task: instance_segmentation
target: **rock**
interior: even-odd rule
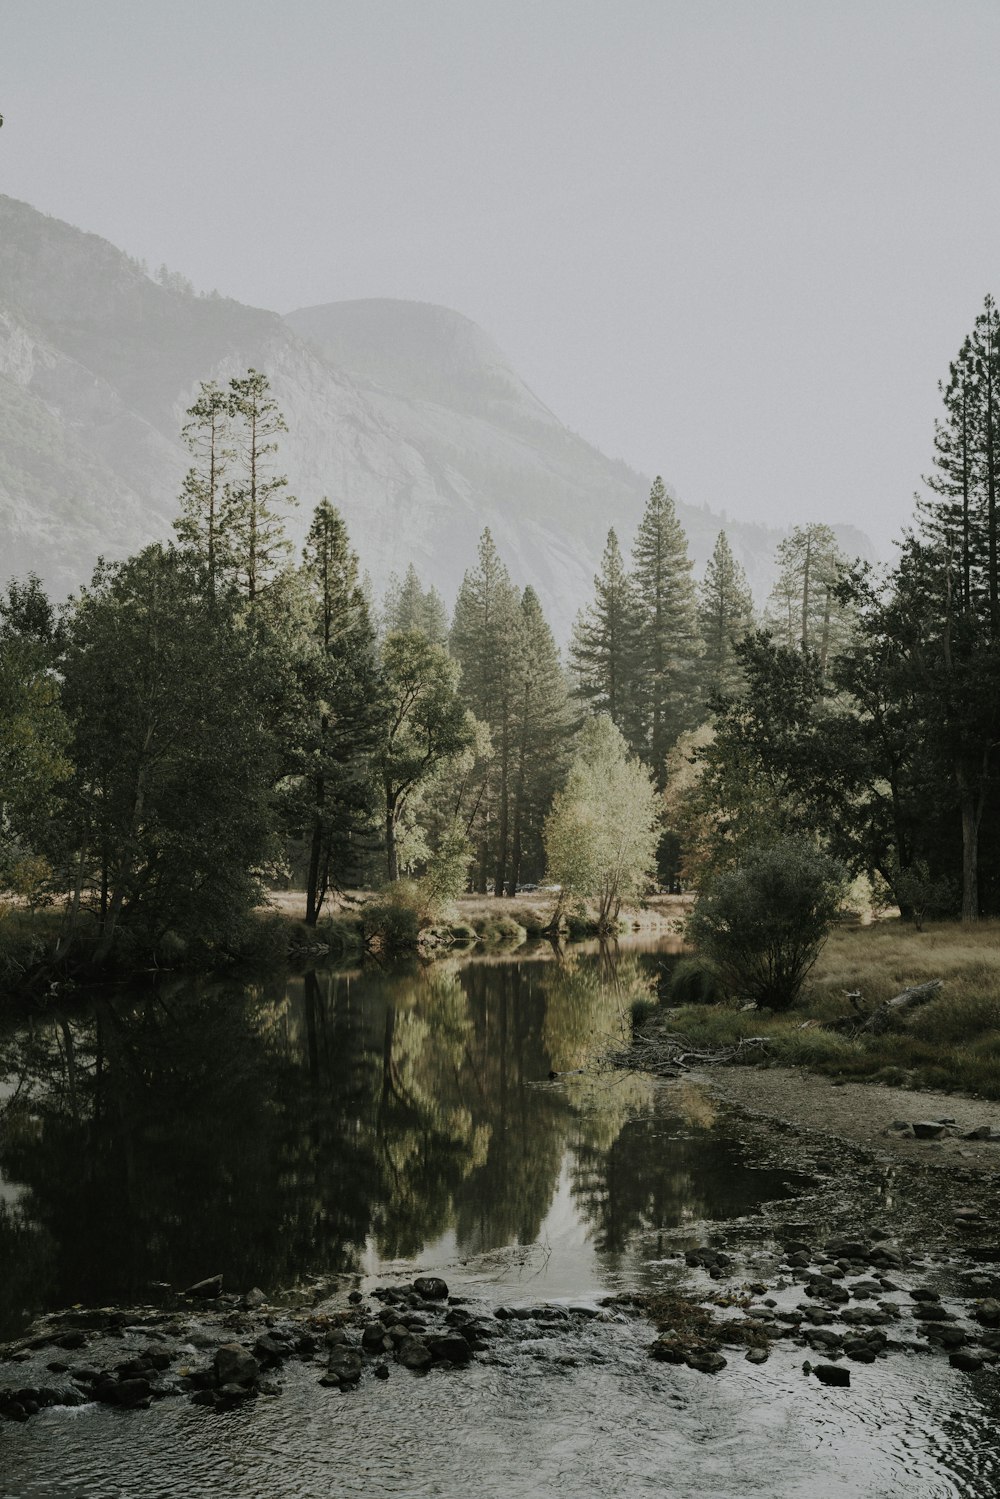
[[[448,1296],[448,1287],[442,1278],[431,1276],[416,1278],[413,1283],[413,1290],[421,1297],[427,1300],[446,1300]]]
[[[235,1383],[226,1383],[219,1388],[218,1393],[220,1402],[230,1406],[254,1397],[256,1393],[255,1388]]]
[[[359,1351],[343,1344],[331,1350],[328,1363],[328,1376],[337,1380],[343,1385],[354,1385],[359,1381],[362,1370],[362,1359]]]
[[[844,1238],[833,1238],[825,1243],[824,1248],[826,1253],[837,1259],[868,1263],[869,1246],[861,1241]]]
[[[218,1392],[214,1389],[199,1389],[191,1397],[190,1403],[196,1405],[214,1408],[220,1403]]]
[[[769,1351],[764,1348],[749,1348],[745,1355],[745,1361],[758,1365],[765,1363],[769,1357]]]
[[[929,1303],[936,1303],[940,1302],[940,1295],[935,1291],[926,1287],[914,1287],[909,1293],[912,1299],[918,1302]]]
[[[259,1287],[253,1287],[243,1298],[243,1306],[249,1310],[254,1310],[266,1305],[267,1299],[264,1292]]]
[[[373,1372],[375,1377],[381,1380],[387,1380],[390,1376],[390,1371],[388,1367],[385,1363],[380,1363],[375,1366]]]
[[[946,1126],[942,1123],[934,1121],[915,1121],[912,1125],[913,1135],[920,1140],[935,1140],[940,1138],[944,1135]]]
[[[994,1133],[992,1127],[988,1125],[984,1125],[972,1129],[962,1135],[962,1138],[969,1141],[979,1141],[990,1140],[994,1138]]]
[[[812,1371],[821,1382],[829,1386],[848,1387],[850,1383],[850,1371],[846,1368],[836,1365],[820,1364],[813,1367]]]
[[[983,1368],[984,1364],[981,1358],[967,1352],[954,1351],[949,1354],[949,1365],[965,1372],[975,1372]]]
[[[687,1366],[699,1372],[710,1374],[716,1374],[727,1366],[727,1360],[721,1353],[711,1350],[697,1350],[688,1352],[685,1356],[684,1361]]]
[[[352,1290],[348,1296],[348,1302],[353,1305],[360,1305],[363,1301],[363,1296],[361,1292],[357,1290]]]
[[[430,1338],[428,1344],[434,1362],[448,1361],[453,1364],[461,1365],[468,1364],[472,1357],[472,1350],[467,1340],[461,1334],[456,1333]]]
[[[223,1278],[222,1274],[218,1274],[193,1284],[183,1293],[190,1297],[205,1299],[215,1299],[222,1293]]]
[[[250,1386],[256,1383],[259,1377],[260,1370],[257,1360],[238,1343],[223,1344],[217,1349],[213,1361],[217,1382],[220,1387],[230,1384],[242,1386]]]
[[[253,1353],[255,1358],[263,1365],[271,1366],[286,1357],[290,1351],[288,1344],[283,1339],[276,1336],[272,1333],[265,1333],[258,1338],[254,1346]]]
[[[112,1403],[128,1409],[148,1408],[151,1401],[151,1394],[149,1381],[144,1378],[129,1378],[118,1383],[114,1391],[114,1399]]]
[[[370,1353],[379,1353],[392,1350],[393,1343],[384,1326],[375,1321],[364,1328],[361,1341],[363,1350]]]
[[[920,1301],[918,1305],[916,1315],[926,1322],[943,1322],[955,1320],[954,1315],[936,1302]]]
[[[56,1341],[56,1346],[65,1350],[77,1350],[85,1346],[88,1340],[84,1332],[77,1330],[72,1330],[60,1336]]]
[[[397,1361],[413,1370],[424,1370],[432,1363],[432,1355],[428,1346],[421,1338],[408,1334],[400,1343],[396,1353]]]
[[[989,1297],[977,1305],[974,1313],[977,1321],[981,1324],[988,1327],[1000,1327],[1000,1301]]]

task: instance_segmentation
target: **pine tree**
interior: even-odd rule
[[[527,586],[521,598],[523,648],[520,657],[520,684],[518,692],[516,766],[514,772],[511,854],[507,877],[507,894],[514,895],[525,871],[536,880],[544,871],[543,827],[546,816],[565,773],[569,747],[571,720],[567,683],[555,641],[533,588]]]
[[[739,686],[742,674],[735,656],[734,646],[753,628],[753,603],[743,568],[734,557],[725,532],[720,531],[699,590],[698,619],[705,646],[703,666],[705,686],[712,696],[730,693]]]
[[[668,752],[679,734],[692,726],[699,713],[697,672],[702,646],[698,630],[696,597],[685,535],[677,518],[673,500],[667,495],[662,479],[656,477],[633,547],[633,573],[638,605],[639,627],[637,673],[642,753],[662,790]]]
[[[182,438],[195,459],[184,480],[181,492],[181,515],[173,524],[181,547],[199,557],[206,567],[210,593],[214,596],[229,559],[223,486],[226,472],[234,457],[231,432],[232,412],[231,396],[214,382],[201,383],[197,399],[187,411],[188,421],[182,429]]]
[[[284,494],[288,479],[271,472],[271,459],[278,446],[276,438],[288,428],[271,392],[267,376],[251,368],[245,377],[229,381],[229,409],[233,422],[234,444],[239,473],[237,478],[226,486],[226,529],[232,541],[234,566],[247,597],[252,603],[291,549],[278,507],[295,503],[293,498]]]
[[[595,712],[606,712],[631,743],[634,738],[637,689],[638,612],[634,588],[626,570],[614,529],[608,533],[599,573],[594,577],[594,600],[577,618],[570,648],[570,658],[575,681],[574,692]]]
[[[769,599],[768,623],[780,641],[790,649],[816,652],[819,658],[821,672],[825,677],[831,656],[848,642],[851,626],[850,613],[838,597],[837,586],[842,579],[847,562],[830,527],[819,522],[793,528],[777,549],[778,575]]]
[[[395,574],[391,577],[386,592],[382,613],[385,632],[420,630],[433,644],[448,645],[448,624],[447,613],[443,600],[435,588],[424,589],[415,567],[411,562],[402,581]]]
[[[451,648],[462,669],[462,695],[477,718],[487,726],[492,740],[493,758],[478,763],[470,788],[472,799],[468,822],[477,844],[477,886],[484,894],[491,877],[497,895],[506,887],[510,853],[512,776],[515,760],[518,689],[521,680],[522,630],[523,618],[520,599],[487,528],[480,539],[477,569],[466,573],[457,598],[451,634]]]
[[[300,773],[295,779],[296,822],[300,824],[308,847],[306,923],[314,926],[328,890],[357,873],[357,841],[372,809],[369,762],[378,741],[382,708],[372,627],[365,595],[360,585],[358,558],[350,548],[346,528],[338,510],[325,498],[315,511],[303,552],[302,576],[310,604],[310,634],[301,658],[300,673],[304,710],[299,747]]]

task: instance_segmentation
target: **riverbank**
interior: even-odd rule
[[[682,1037],[690,1052],[729,1051],[735,1063],[805,1068],[840,1082],[866,1080],[884,1085],[1000,1099],[1000,922],[984,922],[972,927],[940,922],[920,932],[897,919],[862,927],[834,929],[796,1006],[784,1014],[742,1008],[734,1004],[692,1004],[654,1009],[643,1024],[635,1066],[656,1050],[658,1038]],[[883,1034],[865,1033],[858,1028],[862,1015],[906,989],[935,980],[942,982],[939,994]]]

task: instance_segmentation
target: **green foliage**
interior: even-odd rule
[[[733,555],[726,534],[723,530],[719,535],[698,592],[698,621],[705,648],[702,671],[705,690],[713,698],[736,690],[742,679],[734,648],[751,629],[753,620],[753,602],[744,571]]]
[[[443,600],[435,588],[424,590],[415,567],[410,563],[402,582],[394,574],[388,583],[382,611],[384,633],[421,631],[432,644],[446,646],[448,642],[448,624],[447,613]]]
[[[100,958],[105,958],[127,929],[149,946],[168,929],[217,949],[239,941],[239,928],[259,895],[258,871],[272,850],[273,817],[268,791],[272,746],[261,720],[258,665],[240,618],[207,599],[200,574],[176,552],[154,545],[125,563],[99,568],[91,587],[82,592],[67,619],[68,642],[63,656],[64,704],[73,730],[69,750],[74,772],[66,790],[66,812],[53,838],[53,855],[63,859],[67,887],[99,891]]]
[[[753,848],[735,869],[721,873],[700,896],[689,922],[690,938],[715,966],[728,992],[774,1010],[784,1010],[794,1004],[839,908],[845,881],[844,868],[803,840],[785,838],[774,844]]]
[[[823,677],[832,654],[848,645],[852,620],[846,597],[838,587],[845,572],[847,561],[837,544],[833,531],[825,524],[811,523],[804,526],[796,526],[777,548],[778,576],[769,599],[768,624],[781,644],[790,649],[798,649],[816,654]]]
[[[634,586],[624,564],[616,534],[612,528],[608,534],[599,572],[594,579],[594,600],[577,618],[570,650],[570,658],[575,680],[575,693],[594,712],[606,712],[628,740],[636,729],[639,616]]]
[[[659,834],[660,802],[648,772],[628,754],[623,736],[606,714],[586,722],[564,789],[557,795],[544,829],[549,879],[560,886],[559,913],[566,903],[591,898],[597,901],[599,928],[616,922],[623,901],[638,896],[651,880]]]
[[[479,741],[478,725],[458,693],[459,668],[442,647],[433,645],[420,630],[387,635],[381,647],[381,665],[386,704],[381,735],[373,758],[383,795],[388,879],[395,880],[399,877],[398,832],[406,809],[428,786],[448,765],[459,765]]]
[[[687,956],[681,958],[673,968],[670,978],[669,997],[672,1005],[719,1004],[725,997],[725,991],[716,968],[700,956]]]
[[[664,784],[667,756],[678,735],[696,724],[699,712],[699,662],[703,648],[699,633],[696,597],[686,539],[662,480],[656,477],[633,547],[633,578],[639,623],[635,681],[638,698],[638,740],[633,742],[652,769],[661,790]]]

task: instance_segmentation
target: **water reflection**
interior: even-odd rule
[[[8,1267],[0,1291],[0,1320],[8,1333],[40,1306],[152,1299],[159,1281],[177,1287],[222,1270],[229,1288],[276,1290],[312,1275],[357,1271],[365,1260],[411,1258],[448,1234],[463,1256],[536,1243],[567,1183],[578,1234],[611,1263],[642,1233],[697,1217],[739,1212],[780,1185],[739,1165],[732,1144],[717,1136],[704,1106],[625,1077],[560,1077],[628,1028],[631,1000],[657,982],[659,958],[634,952],[546,953],[509,960],[448,961],[382,971],[324,972],[245,987],[162,982],[145,998],[106,995],[72,1017],[41,1017],[0,1039],[0,1260]]]

